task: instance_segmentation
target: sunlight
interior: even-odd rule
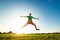
[[[28,8],[24,7],[26,8],[22,7],[24,8],[13,10],[12,11],[11,15],[15,15],[10,18],[15,21],[11,21],[12,25],[13,24],[12,28],[11,28],[13,32],[18,34],[23,33],[34,33],[37,32],[33,30],[35,30],[35,27],[31,25],[27,25],[27,26],[21,29],[20,27],[21,27],[26,24],[27,20],[27,18],[19,17],[21,16],[25,16],[29,15],[29,12],[31,12],[34,13]],[[27,9],[28,9],[29,9],[28,11]],[[21,9],[22,9],[22,10],[21,11]],[[34,15],[35,14],[33,14],[33,15]]]
[[[34,14],[31,15],[35,16],[34,12],[35,13],[32,9],[31,11],[32,8],[27,7],[29,6],[23,7],[25,6],[18,8],[14,8],[14,6],[12,6],[11,10],[9,11],[11,11],[8,15],[7,17],[6,15],[5,21],[3,21],[5,26],[4,30],[5,28],[6,30],[3,31],[13,31],[13,32],[18,34],[23,33],[37,33],[34,26],[32,25],[28,25],[25,27],[21,29],[20,27],[21,27],[26,24],[27,20],[27,18],[19,17],[21,16],[25,16],[29,15],[30,12]],[[36,22],[35,20],[34,22]],[[6,28],[7,28],[8,29],[6,29]]]

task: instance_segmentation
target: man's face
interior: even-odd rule
[[[31,16],[31,13],[28,14]]]

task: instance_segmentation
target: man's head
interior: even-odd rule
[[[31,16],[31,13],[28,14]]]

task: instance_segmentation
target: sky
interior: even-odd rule
[[[12,31],[16,33],[45,33],[56,32],[60,32],[60,0],[0,0],[0,31],[3,32],[7,32]],[[37,28],[41,29],[38,31],[36,31],[34,26],[29,24],[30,25],[28,25],[25,27],[21,29],[20,27],[22,27],[25,23],[26,25],[27,19],[28,18],[22,18],[19,16],[26,16],[30,14],[28,13],[32,13],[32,16],[40,19],[38,20],[33,19],[33,22],[36,24]]]

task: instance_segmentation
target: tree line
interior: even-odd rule
[[[0,34],[7,34],[11,33],[12,34],[14,32],[10,31],[8,32],[0,32]]]
[[[52,33],[34,33],[37,34],[60,34],[60,32],[54,32]],[[11,31],[7,32],[0,32],[0,34],[13,34],[13,32]]]

